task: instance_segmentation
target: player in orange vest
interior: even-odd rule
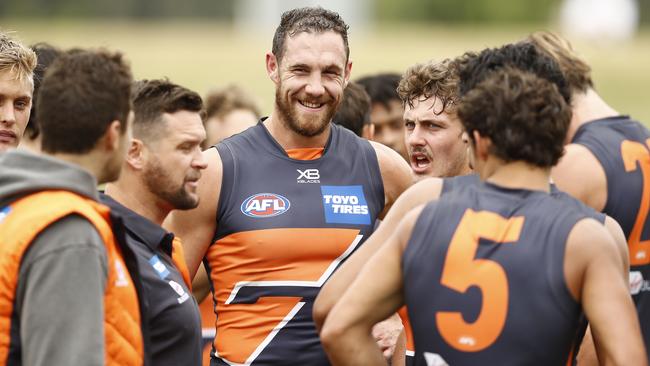
[[[98,203],[96,185],[118,179],[131,136],[129,128],[131,72],[120,54],[98,51],[75,50],[61,56],[52,66],[42,84],[38,104],[39,121],[42,132],[42,156],[16,150],[0,155],[0,274],[4,280],[0,282],[0,364],[51,365],[143,365],[145,360],[143,335],[140,322],[141,316],[138,298],[137,265],[133,254],[124,242],[124,228],[107,207]]]

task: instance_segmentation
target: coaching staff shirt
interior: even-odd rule
[[[144,297],[141,301],[144,316],[143,323],[146,321],[149,326],[152,364],[158,366],[201,365],[202,345],[200,316],[198,306],[181,273],[172,260],[172,244],[174,235],[166,231],[158,225],[122,205],[107,195],[100,194],[101,202],[110,207],[112,211],[122,217],[126,229],[127,243],[136,255],[140,269],[141,279],[144,289]]]

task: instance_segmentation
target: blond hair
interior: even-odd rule
[[[0,31],[0,72],[15,72],[19,80],[26,79],[33,83],[33,74],[34,70],[37,65],[37,57],[33,50],[23,45],[19,42],[11,38],[7,33]]]
[[[459,101],[459,80],[457,71],[455,66],[451,59],[446,59],[440,62],[431,61],[427,63],[417,64],[407,69],[399,83],[397,90],[399,96],[403,103],[412,106],[413,101],[417,99],[428,99],[432,97],[438,98],[442,104],[442,110],[438,111],[433,111],[437,114],[444,112],[455,112]]]
[[[524,40],[531,43],[540,50],[555,60],[558,64],[573,93],[574,92],[584,92],[593,87],[593,82],[591,76],[591,68],[574,50],[569,41],[552,32],[546,31],[538,31],[530,35]]]

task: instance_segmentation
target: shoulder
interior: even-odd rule
[[[386,199],[386,208],[390,207],[400,194],[413,184],[413,176],[409,167],[405,160],[396,152],[384,145],[371,141],[370,143],[376,153],[385,191]]]
[[[559,189],[568,193],[597,210],[601,210],[604,206],[606,198],[606,193],[607,181],[605,172],[602,166],[594,154],[585,146],[578,144],[570,144],[565,147],[565,153],[558,163],[552,170],[552,177]]]

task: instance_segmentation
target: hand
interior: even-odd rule
[[[394,315],[383,321],[377,324],[373,327],[372,334],[376,341],[384,357],[387,361],[391,360],[394,354],[398,339],[404,328],[401,320],[397,314]]]

